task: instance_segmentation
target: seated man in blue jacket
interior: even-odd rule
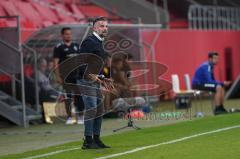
[[[224,88],[225,86],[229,86],[231,82],[230,81],[220,82],[214,79],[214,67],[218,62],[218,56],[219,56],[217,52],[210,52],[208,55],[208,61],[200,65],[197,69],[193,78],[192,85],[192,87],[193,89],[202,90],[213,92],[215,93],[214,98],[215,109],[214,112],[215,115],[227,113],[226,109],[225,109],[223,104],[224,102],[224,95],[225,93]]]

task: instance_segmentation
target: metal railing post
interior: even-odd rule
[[[23,120],[23,124],[25,128],[28,127],[28,121],[26,111],[26,106],[25,91],[25,85],[24,70],[24,66],[23,55],[21,46],[20,37],[21,39],[20,26],[20,18],[18,15],[17,20],[18,32],[19,44],[19,48],[18,46],[20,55],[21,74],[20,72],[21,76],[21,89],[22,105]]]
[[[12,46],[12,45],[4,41],[0,40],[1,43],[7,47],[13,50],[18,54],[19,54],[20,58],[20,80],[16,79],[15,75],[7,72],[1,69],[0,70],[0,71],[9,76],[12,78],[12,90],[13,96],[17,97],[16,96],[16,82],[17,82],[21,84],[21,89],[22,107],[22,120],[21,118],[24,127],[28,127],[28,121],[26,113],[26,107],[25,92],[25,88],[24,71],[23,54],[21,51],[21,46],[20,39],[21,35],[20,30],[20,17],[18,16],[12,16],[8,17],[5,18],[9,18],[16,18],[17,24],[17,28],[18,36],[17,34],[18,41],[18,45],[16,49],[16,46]],[[4,18],[6,17],[4,16],[0,18]]]
[[[31,52],[32,52],[34,59],[34,65],[33,63],[34,67],[33,65],[34,69],[34,80],[35,96],[35,105],[36,103],[35,109],[39,114],[41,110],[39,99],[39,90],[38,81],[37,66],[37,55],[36,51],[26,45],[22,44],[22,46],[29,50]]]
[[[11,83],[12,95],[15,99],[16,97],[16,83],[15,78],[16,80],[15,74],[12,74],[11,77]]]

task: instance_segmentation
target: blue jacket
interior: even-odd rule
[[[198,67],[196,71],[192,81],[192,85],[206,84],[206,83],[210,84],[223,85],[223,83],[215,80],[214,75],[213,68],[214,70],[214,65],[213,65],[207,61],[208,62],[205,62]]]

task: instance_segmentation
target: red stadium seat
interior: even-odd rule
[[[0,74],[0,83],[8,82],[12,80],[11,79],[9,76],[2,74]]]
[[[29,64],[25,64],[24,67],[24,75],[28,77],[32,77],[33,75],[33,67]]]
[[[44,6],[40,4],[36,3],[32,3],[33,7],[37,9],[36,10],[40,13],[38,14],[42,17],[43,21],[50,21],[54,23],[60,22],[59,21],[58,16],[56,15],[54,11],[49,8],[51,7]]]
[[[3,28],[8,26],[6,20],[4,19],[0,19],[0,28]]]
[[[71,4],[75,2],[75,0],[62,0],[62,2],[67,4]]]
[[[1,5],[0,3],[0,16],[7,16],[7,14],[4,9]]]
[[[57,3],[56,0],[44,0],[47,2],[51,4],[53,4]]]
[[[99,7],[91,5],[86,5],[84,6],[79,6],[79,8],[83,14],[84,13],[87,17],[95,17],[102,16],[109,17],[109,14],[103,9]]]
[[[22,12],[27,19],[28,20],[32,22],[32,23],[34,22],[37,26],[41,26],[42,25],[41,22],[42,24],[41,20],[42,21],[40,16],[38,12],[34,9],[30,3],[26,2],[23,2],[19,1],[14,3],[17,8]]]
[[[32,21],[26,20],[27,21],[22,21],[21,23],[21,27],[24,28],[29,28],[27,29],[32,28],[36,28],[36,26]]]
[[[15,16],[19,15],[21,19],[21,20],[25,20],[27,18],[23,15],[25,14],[23,14],[19,11],[17,7],[16,8],[12,1],[2,1],[1,4],[4,8],[9,16]]]
[[[30,38],[32,34],[38,30],[36,29],[22,29],[21,32],[21,42],[26,42],[29,38],[29,36]]]
[[[17,21],[15,20],[7,20],[6,22],[8,27],[17,27]]]
[[[132,24],[132,22],[131,21],[123,20],[112,20],[111,23],[114,24]]]
[[[38,0],[45,3],[49,3],[53,4],[56,3],[56,0]],[[26,2],[30,2],[30,3],[34,0],[20,0]]]
[[[188,28],[188,24],[187,20],[176,20],[174,21],[170,21],[169,26],[171,28]]]
[[[44,21],[43,23],[43,27],[47,27],[53,25],[53,22],[49,21]]]
[[[64,22],[75,22],[75,19],[71,16],[73,15],[66,15],[69,13],[71,14],[70,10],[69,12],[68,9],[62,4],[58,3],[54,5],[56,8],[56,12],[60,20]]]
[[[87,17],[92,17],[103,16],[110,17],[107,11],[97,6],[93,5],[89,2],[84,5],[80,5],[79,6],[80,2],[75,0],[62,0],[60,4],[55,0],[43,0],[39,1],[25,0],[6,0],[0,2],[0,16],[10,16],[19,15],[21,19],[21,28],[34,28],[46,27],[54,24],[73,23],[85,22],[84,20],[78,21]],[[2,20],[0,23],[0,27],[10,26],[15,27],[17,22],[13,20],[3,22]],[[130,22],[119,21],[115,21],[112,23],[128,23]]]
[[[74,15],[78,17],[78,19],[82,19],[85,18],[84,14],[78,9],[77,5],[73,4],[72,4],[69,6]]]

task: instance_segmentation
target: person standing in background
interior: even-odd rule
[[[79,44],[72,41],[72,33],[71,28],[67,27],[65,27],[61,29],[61,33],[62,39],[63,41],[57,44],[54,49],[54,55],[53,53],[54,62],[56,70],[55,72],[56,74],[56,81],[61,84],[62,84],[63,88],[66,92],[67,96],[67,99],[65,99],[65,104],[66,108],[67,118],[66,124],[73,124],[72,111],[72,106],[74,102],[75,104],[77,109],[79,113],[78,116],[77,124],[83,124],[83,116],[84,104],[81,96],[74,96],[74,92],[71,88],[70,89],[66,83],[76,84],[77,73],[76,71],[72,71],[66,78],[61,76],[61,69],[57,66],[62,64],[68,59],[78,55],[79,55],[80,48],[79,50]],[[75,99],[73,98],[78,98],[80,99]]]

